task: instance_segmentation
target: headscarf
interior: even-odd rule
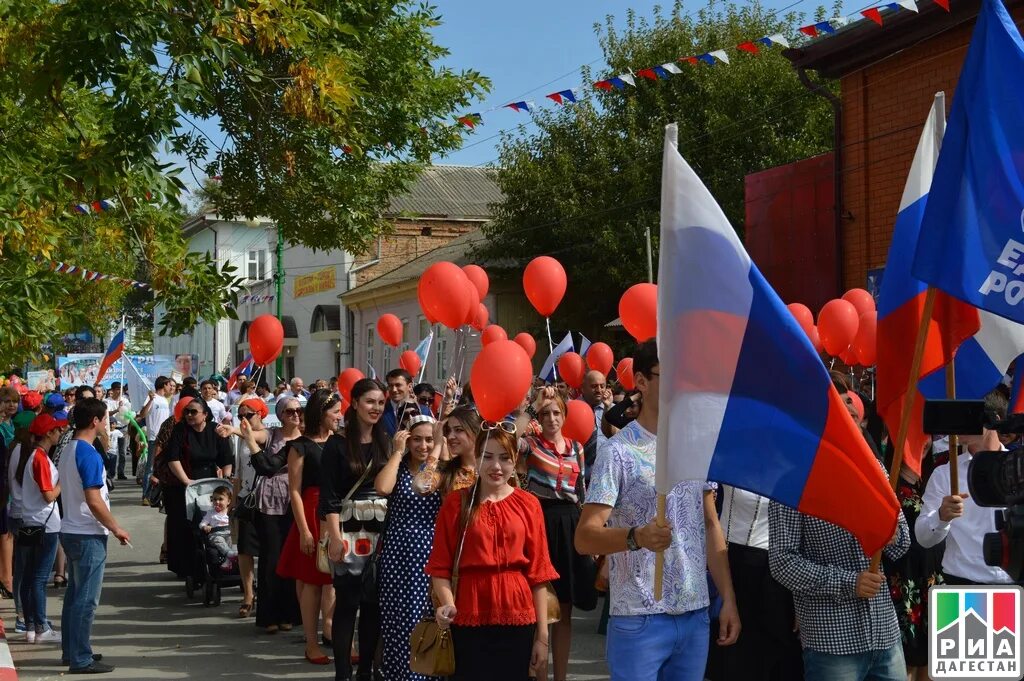
[[[246,406],[259,415],[262,420],[267,417],[269,413],[269,409],[265,402],[258,398],[249,398],[239,402],[239,407]]]
[[[296,406],[301,408],[301,404],[297,398],[292,397],[280,397],[275,404],[275,413],[279,421],[283,424],[284,422],[285,411],[289,408],[291,402],[294,402]]]
[[[180,422],[183,417],[183,412],[187,405],[192,402],[195,398],[188,396],[182,396],[174,407],[174,418],[175,422]]]

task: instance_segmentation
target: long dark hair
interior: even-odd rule
[[[321,389],[314,392],[309,398],[306,405],[304,418],[305,426],[305,435],[310,438],[316,437],[320,434],[323,421],[323,417],[326,411],[339,402],[338,396],[326,389]]]
[[[447,419],[454,419],[467,429],[475,441],[481,432],[482,419],[478,412],[475,408],[463,405],[455,408]],[[447,494],[453,489],[457,472],[462,466],[461,456],[451,458],[444,467],[441,483],[442,494]]]
[[[386,395],[386,389],[376,380],[364,378],[356,382],[351,389],[351,402],[344,416],[345,428],[346,453],[351,473],[356,476],[362,476],[367,466],[362,457],[361,446],[363,425],[359,420],[355,405],[365,394],[374,391],[380,391]],[[382,420],[378,420],[371,428],[372,452],[370,466],[374,469],[378,469],[386,465],[389,455],[390,447],[389,439]]]
[[[475,443],[475,452],[479,463],[482,459],[485,446],[490,439],[500,443],[515,463],[518,455],[518,443],[515,435],[507,433],[499,428],[488,431],[482,431],[477,435]],[[481,504],[480,481],[479,469],[476,481],[467,493],[463,494],[461,500],[460,527],[465,528],[475,518]]]
[[[33,435],[25,428],[25,437],[21,441],[20,456],[16,471],[16,479],[18,483],[23,485],[24,472],[28,462],[34,454],[36,449],[39,448],[41,442],[46,436],[39,436]]]

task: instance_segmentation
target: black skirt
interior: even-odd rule
[[[239,555],[246,555],[255,557],[259,555],[259,539],[255,523],[244,519],[238,519],[238,532],[237,547]]]
[[[450,681],[526,681],[529,676],[529,669],[536,626],[532,624],[523,626],[451,626],[455,658],[455,673],[449,677]]]
[[[578,506],[571,501],[541,499],[550,557],[552,563],[560,578],[551,582],[560,603],[568,603],[583,610],[593,610],[597,604],[597,593],[594,587],[594,581],[596,577],[596,565],[592,557],[580,555],[574,547],[574,535],[581,515]]]

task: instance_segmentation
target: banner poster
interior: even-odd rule
[[[194,368],[199,366],[198,355],[180,354],[178,355],[129,355],[131,360],[141,374],[152,385],[160,375],[171,377],[175,375],[183,377],[194,375]],[[84,385],[94,386],[103,353],[79,353],[57,357],[58,374],[62,389]],[[101,383],[105,388],[109,388],[110,384],[116,381],[120,382],[124,373],[121,359],[118,359],[107,372]]]
[[[55,372],[52,368],[47,370],[39,370],[27,372],[25,382],[29,389],[43,393],[56,390],[56,381]]]

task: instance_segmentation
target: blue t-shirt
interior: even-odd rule
[[[95,519],[85,500],[85,489],[99,489],[104,503],[109,510],[110,506],[103,457],[91,444],[82,440],[72,439],[62,450],[59,465],[59,477],[62,486],[61,494],[64,511],[61,528],[62,533],[93,535],[109,535],[108,530]]]

